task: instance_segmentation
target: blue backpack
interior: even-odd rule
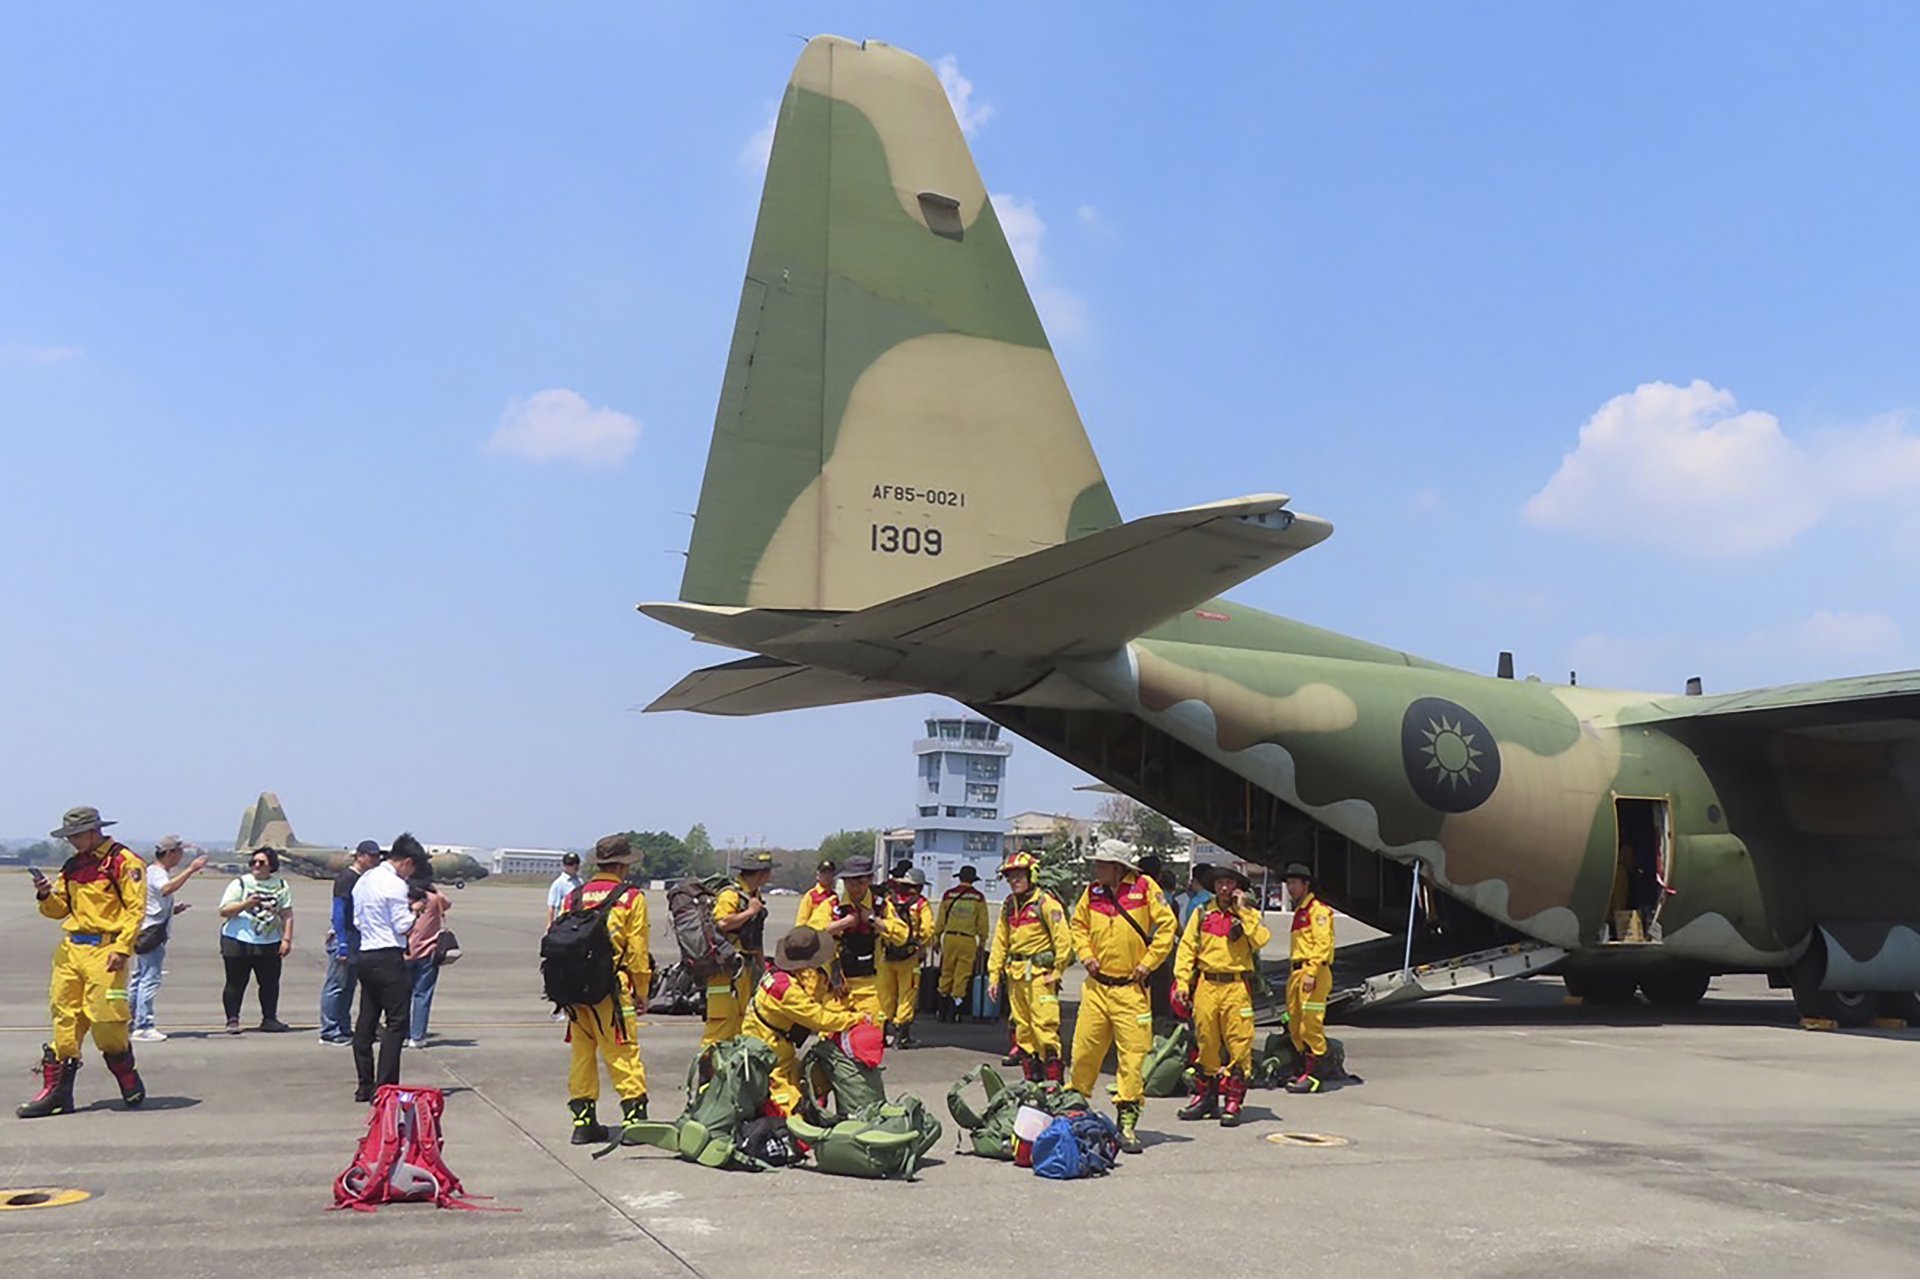
[[[1053,1179],[1069,1179],[1105,1175],[1115,1167],[1119,1153],[1119,1135],[1114,1123],[1105,1116],[1094,1112],[1078,1112],[1055,1118],[1033,1143],[1032,1166],[1036,1175]]]

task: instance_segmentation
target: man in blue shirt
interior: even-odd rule
[[[374,840],[365,840],[358,845],[348,864],[336,877],[333,889],[331,922],[327,945],[328,966],[320,1001],[320,1042],[330,1044],[350,1044],[352,1040],[353,958],[358,949],[359,937],[353,918],[352,891],[361,874],[378,862],[381,856],[380,846]]]
[[[1178,906],[1178,926],[1183,935],[1188,920],[1195,911],[1205,908],[1214,898],[1211,888],[1216,867],[1203,863],[1192,866],[1187,892],[1180,895]]]

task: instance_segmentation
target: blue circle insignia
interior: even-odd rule
[[[1479,806],[1493,794],[1500,776],[1500,750],[1491,733],[1480,719],[1460,705],[1444,699],[1431,697],[1414,700],[1403,716],[1401,736],[1404,767],[1415,794],[1429,806],[1446,813],[1465,813]]]

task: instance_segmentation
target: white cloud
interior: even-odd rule
[[[1842,504],[1920,496],[1920,438],[1909,433],[1904,415],[1883,416],[1860,426],[1817,431],[1804,445],[1787,435],[1776,416],[1759,410],[1738,411],[1733,393],[1697,379],[1685,387],[1654,381],[1610,400],[1580,429],[1578,442],[1543,488],[1523,505],[1523,516],[1537,525],[1586,533],[1604,540],[1654,546],[1702,556],[1733,556],[1781,548]]]
[[[485,447],[491,452],[540,461],[571,461],[594,466],[618,465],[633,453],[642,429],[639,420],[616,410],[592,407],[579,393],[567,388],[552,388],[509,401]]]
[[[1005,193],[997,193],[990,196],[997,218],[1045,328],[1053,338],[1083,336],[1088,329],[1087,306],[1083,298],[1049,279],[1043,247],[1047,226],[1033,201]]]
[[[1089,204],[1082,204],[1076,208],[1076,215],[1082,224],[1091,227],[1095,227],[1101,225],[1101,219],[1097,210]]]
[[[933,65],[942,86],[946,93],[963,134],[973,136],[994,114],[993,105],[982,102],[976,105],[973,101],[974,84],[960,72],[956,57],[950,54],[938,58]]]
[[[81,347],[73,345],[43,344],[9,344],[0,347],[0,358],[8,362],[41,365],[69,363],[83,358],[85,353]]]
[[[781,99],[775,99],[769,107],[763,125],[747,138],[742,145],[738,158],[741,167],[757,175],[765,172],[769,162],[777,128]]]

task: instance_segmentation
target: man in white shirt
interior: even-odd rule
[[[385,861],[362,874],[352,892],[354,924],[359,934],[359,948],[354,966],[361,997],[352,1043],[358,1082],[355,1100],[369,1103],[379,1085],[398,1083],[402,1045],[408,1032],[412,981],[405,959],[406,936],[415,918],[409,902],[407,879],[428,869],[429,858],[416,838],[406,832],[395,839]],[[377,1072],[373,1044],[378,1025],[380,1042]]]
[[[208,864],[205,855],[199,856],[183,870],[177,869],[184,856],[184,844],[179,836],[169,834],[159,841],[146,870],[148,888],[145,913],[139,937],[136,941],[135,968],[127,986],[134,1026],[131,1039],[141,1042],[162,1042],[169,1037],[155,1026],[154,1003],[161,981],[172,916],[187,909],[187,905],[174,903],[174,893]],[[157,935],[160,941],[142,953],[138,948]]]
[[[547,925],[550,929],[554,919],[566,910],[566,904],[571,895],[583,885],[584,880],[580,872],[582,862],[578,853],[568,852],[562,858],[562,872],[551,883],[547,897]]]

